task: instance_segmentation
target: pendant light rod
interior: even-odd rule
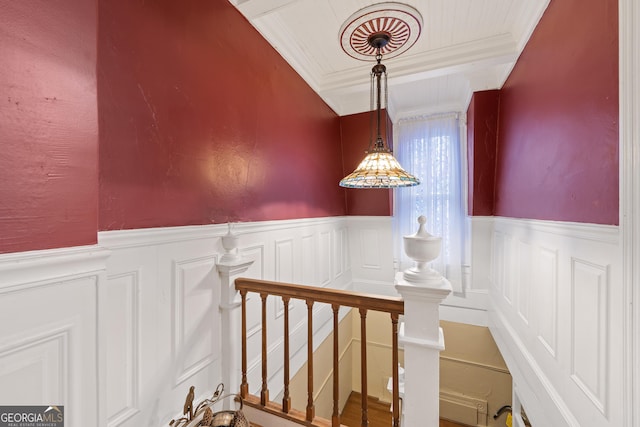
[[[339,185],[348,188],[392,188],[419,185],[419,180],[405,171],[392,154],[382,135],[382,112],[384,95],[384,108],[387,109],[387,77],[386,68],[381,61],[384,52],[392,52],[404,46],[409,39],[403,38],[410,34],[410,25],[399,19],[387,16],[373,17],[368,12],[343,25],[341,40],[343,49],[348,46],[343,36],[348,28],[352,31],[349,39],[355,43],[349,43],[349,47],[358,46],[365,50],[358,53],[365,53],[370,51],[369,56],[375,54],[376,63],[371,70],[371,105],[371,118],[376,117],[375,134],[375,143],[372,139],[374,127],[371,122],[371,132],[368,151],[356,170],[341,180]],[[369,33],[366,40],[358,39],[374,28],[379,29]],[[396,45],[389,44],[396,37],[393,33],[402,30],[397,36]],[[382,90],[383,76],[385,88],[384,94]],[[360,22],[366,16],[370,20]],[[355,27],[351,26],[355,23],[359,24]],[[417,19],[414,15],[410,17]]]
[[[377,65],[372,69],[375,74],[377,91],[377,106],[376,104],[377,112],[377,129],[376,148],[382,148],[377,146],[381,138],[381,102],[381,84],[382,72],[380,71],[380,67],[384,67],[381,63],[381,58],[382,56],[379,52],[376,57],[377,59]],[[380,52],[380,49],[377,50]]]

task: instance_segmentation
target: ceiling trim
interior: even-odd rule
[[[514,61],[518,55],[515,42],[509,34],[470,42],[415,55],[409,55],[387,61],[383,60],[388,68],[389,79],[397,83],[432,77],[437,77],[447,74],[467,71],[476,68],[483,68],[487,65],[492,65]],[[324,91],[340,89],[356,84],[361,81],[366,80],[367,70],[360,66],[343,72],[328,75],[317,85]]]
[[[233,5],[250,21],[270,14],[277,11],[282,8],[298,0],[230,0]]]

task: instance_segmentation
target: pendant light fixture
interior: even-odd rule
[[[419,180],[405,171],[393,155],[382,135],[383,109],[385,121],[388,104],[387,75],[385,66],[381,63],[383,54],[389,57],[397,56],[413,45],[419,36],[422,24],[422,19],[419,13],[408,5],[387,2],[378,4],[362,9],[347,19],[340,32],[341,45],[347,54],[357,59],[364,60],[375,59],[376,63],[371,70],[370,93],[370,111],[373,116],[371,121],[372,125],[369,148],[365,157],[354,171],[340,181],[339,186],[350,188],[392,188],[419,185]]]

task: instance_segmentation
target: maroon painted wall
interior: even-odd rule
[[[490,216],[494,214],[495,183],[497,146],[498,118],[500,94],[499,90],[490,90],[473,93],[467,113],[468,173],[468,209],[469,215],[480,216]]]
[[[618,25],[617,0],[552,0],[501,92],[498,145],[496,198],[495,213],[500,216],[607,224],[618,224]]]
[[[344,166],[343,175],[340,179],[354,171],[365,156],[365,151],[369,148],[369,144],[371,132],[370,127],[371,119],[369,111],[340,117],[342,146],[342,155]],[[380,216],[390,216],[392,212],[392,190],[384,189],[345,189],[346,199],[347,215]],[[390,138],[392,126],[390,121],[386,120],[382,128],[382,132],[387,135],[386,141],[391,144]]]
[[[98,78],[100,138],[100,186],[99,229],[105,230],[243,221],[269,220],[342,215],[346,214],[344,192],[338,185],[343,173],[341,156],[340,119],[270,46],[229,2],[217,0],[135,2],[128,0],[99,0]]]
[[[96,3],[91,1],[75,0],[56,2],[45,0],[22,1],[0,0],[0,92],[3,96],[0,100],[0,253],[92,244],[96,242],[97,217],[98,153],[98,127],[96,105]]]

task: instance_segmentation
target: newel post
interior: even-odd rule
[[[444,348],[444,337],[439,324],[439,305],[452,291],[451,283],[429,267],[428,263],[440,255],[441,238],[432,236],[424,230],[425,219],[422,215],[418,220],[420,227],[416,234],[404,237],[405,253],[416,262],[416,266],[396,274],[395,287],[404,299],[404,321],[399,334],[399,342],[404,348],[404,367],[405,371],[402,416],[403,426],[439,427],[439,361],[440,353]]]
[[[221,281],[220,308],[221,318],[221,365],[222,381],[225,387],[225,392],[236,393],[240,392],[241,369],[240,365],[241,355],[241,302],[239,294],[235,288],[235,279],[248,270],[254,261],[244,258],[237,253],[238,236],[232,233],[231,227],[229,223],[229,229],[227,234],[221,238],[225,253],[217,264],[217,268]],[[234,402],[224,402],[225,406],[229,405]]]

